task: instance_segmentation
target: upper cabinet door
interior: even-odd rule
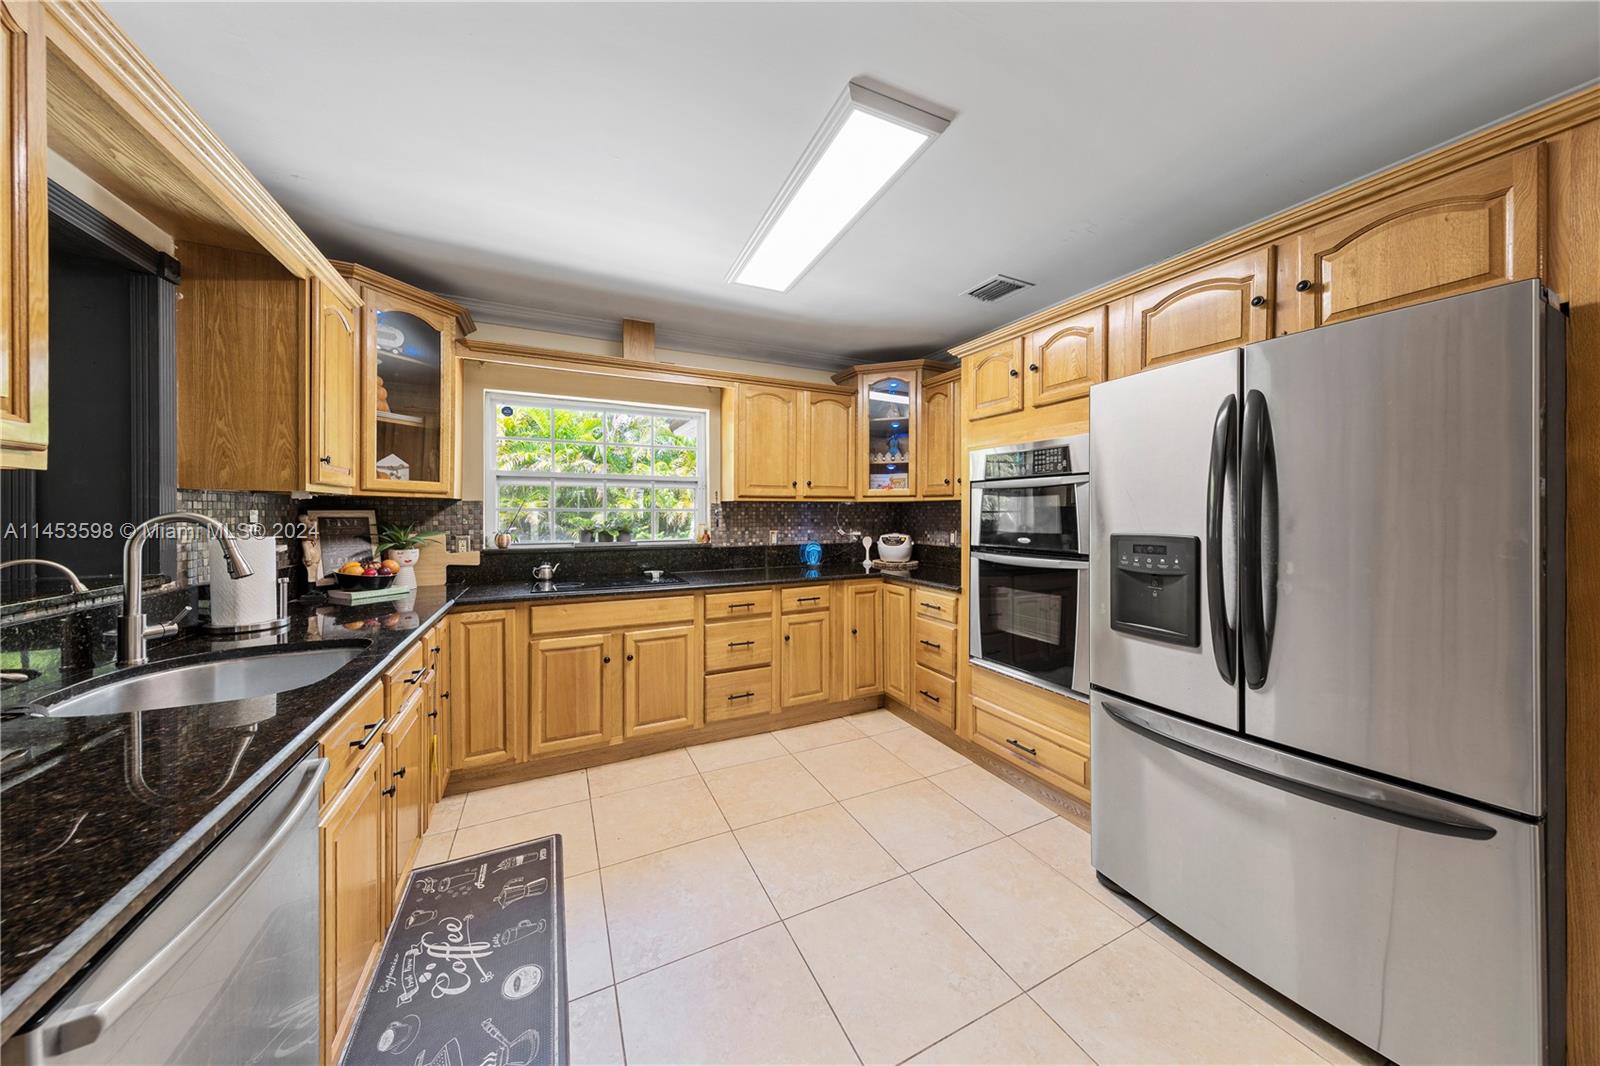
[[[1026,362],[1025,395],[1028,406],[1037,407],[1086,396],[1091,385],[1104,380],[1106,356],[1106,308],[1102,306],[1034,331],[1027,337],[1025,351]]]
[[[854,458],[855,422],[855,396],[807,391],[804,396],[800,457],[801,475],[799,496],[817,498],[851,498],[855,495]]]
[[[0,184],[0,379],[0,467],[42,469],[46,467],[48,436],[48,233],[45,120],[45,37],[42,4],[0,1],[0,134],[4,139],[4,170]]]
[[[800,419],[798,390],[789,388],[741,383],[737,388],[736,424],[733,431],[736,496],[743,498],[793,498],[797,495],[799,480],[796,465],[795,443]]]
[[[1021,377],[1023,361],[1022,338],[1014,338],[968,356],[963,361],[962,387],[968,419],[973,420],[1021,411],[1024,401]]]
[[[953,378],[935,385],[924,385],[921,396],[921,423],[922,443],[919,474],[920,494],[925,497],[949,497],[955,495],[957,438],[955,399],[956,382]]]
[[[1136,292],[1120,305],[1125,309],[1119,375],[1264,340],[1271,336],[1273,311],[1273,249],[1269,245]]]
[[[381,494],[447,495],[454,491],[454,323],[451,317],[364,286],[364,420],[360,489]]]
[[[359,459],[358,424],[361,374],[357,343],[358,310],[347,307],[313,280],[313,319],[308,420],[310,433],[308,484],[320,488],[348,488],[354,486]]]
[[[915,471],[915,451],[920,435],[920,413],[917,408],[919,389],[919,371],[901,370],[886,373],[862,375],[859,379],[859,406],[862,413],[860,440],[865,475],[861,495],[868,498],[913,496],[916,490]]]
[[[1312,227],[1298,237],[1299,273],[1295,286],[1301,305],[1301,326],[1317,326],[1511,281],[1539,276],[1543,145],[1533,144]]]

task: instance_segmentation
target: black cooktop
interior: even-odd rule
[[[648,588],[653,586],[678,585],[684,584],[683,578],[663,571],[656,580],[642,574],[601,577],[578,581],[533,582],[533,589],[538,592],[558,592],[579,590]]]

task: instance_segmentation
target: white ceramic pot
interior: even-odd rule
[[[395,578],[394,586],[405,588],[415,588],[417,584],[414,566],[420,557],[420,549],[390,549],[385,552],[385,558],[400,565],[400,569]]]
[[[888,533],[880,536],[877,541],[878,545],[879,558],[888,562],[902,562],[909,561],[915,541],[907,535],[898,533]]]

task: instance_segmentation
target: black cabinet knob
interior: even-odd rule
[[[403,779],[406,775],[406,768],[402,767],[391,775],[395,778]]]
[[[1009,369],[1009,375],[1013,377],[1019,377],[1019,372],[1016,368]]]
[[[380,791],[383,796],[394,796],[397,792],[397,786],[391,786]]]
[[[806,484],[807,484],[807,488],[812,487],[813,482],[811,480],[807,480]]]
[[[1258,307],[1262,306],[1266,303],[1265,296],[1257,295],[1251,298],[1250,303],[1252,307]]]
[[[610,656],[603,656],[603,664],[608,664],[612,661]]]
[[[1311,288],[1311,282],[1308,280],[1301,280],[1295,285],[1296,291],[1305,292]]]
[[[858,629],[854,628],[853,627],[850,631],[852,635],[858,635]]]
[[[798,483],[797,481],[791,481],[791,487],[797,487]]]
[[[783,638],[785,642],[789,642],[791,639],[791,635],[785,634]]]
[[[628,662],[634,661],[634,654],[629,654],[625,656],[625,660]]]
[[[331,465],[333,457],[326,455],[319,457],[319,462],[323,465]]]
[[[1031,371],[1036,373],[1040,370],[1037,364],[1030,364],[1028,368]]]
[[[947,485],[951,485],[951,480],[948,478],[943,479],[943,484]]]

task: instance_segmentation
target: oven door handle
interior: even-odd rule
[[[986,489],[1027,487],[1032,488],[1044,488],[1071,485],[1087,485],[1089,481],[1089,474],[1075,474],[1071,475],[1055,475],[1040,477],[1027,477],[981,480],[972,482],[974,489],[980,492]]]
[[[971,551],[970,559],[1036,569],[1079,570],[1087,570],[1090,561],[1084,559],[1056,558],[1031,555],[1017,555],[987,552]]]

